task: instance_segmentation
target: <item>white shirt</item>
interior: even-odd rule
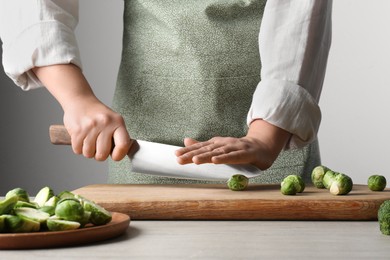
[[[262,68],[261,79],[255,91],[247,119],[248,124],[256,119],[263,119],[293,134],[287,148],[302,147],[315,139],[318,131],[321,119],[321,112],[318,104],[322,88],[331,41],[331,24],[332,0],[268,0],[265,8],[259,36],[259,41]],[[59,64],[73,63],[81,68],[80,56],[74,31],[78,21],[78,0],[0,0],[0,37],[3,43],[3,66],[6,73],[14,82],[24,90],[28,90],[41,87],[41,83],[31,71],[32,67]]]

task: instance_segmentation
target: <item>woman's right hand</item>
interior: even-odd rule
[[[74,153],[83,155],[88,158],[94,158],[99,161],[103,161],[107,159],[110,154],[113,160],[117,161],[123,159],[129,150],[132,143],[125,126],[124,120],[119,114],[115,112],[95,98],[91,97],[85,98],[77,98],[69,107],[64,108],[64,124],[71,137],[72,148]]]
[[[124,158],[132,145],[132,141],[126,129],[125,123],[122,117],[97,99],[81,71],[77,66],[70,64],[64,64],[33,68],[33,71],[39,79],[60,104],[64,111],[64,124],[71,137],[73,151],[77,154],[81,154],[88,158],[94,158],[99,161],[106,160],[110,154],[113,160],[117,161]]]

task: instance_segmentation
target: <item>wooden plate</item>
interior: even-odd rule
[[[12,233],[0,234],[0,249],[22,249],[45,248],[75,246],[105,240],[116,237],[126,232],[130,222],[130,217],[125,214],[114,212],[112,212],[112,221],[106,225],[87,227],[81,229],[66,231],[57,231],[25,233]]]

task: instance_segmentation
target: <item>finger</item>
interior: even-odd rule
[[[202,153],[194,156],[192,159],[192,161],[196,164],[208,163],[212,163],[212,158],[218,156],[230,153],[231,152],[236,150],[236,148],[234,146],[230,145],[223,145],[219,147],[218,147],[213,150],[209,152]]]
[[[191,140],[185,140],[188,138],[185,138],[184,140],[185,146],[175,151],[176,156],[180,156],[187,153],[198,149],[202,147],[210,144],[210,142],[209,141],[203,142],[199,142],[193,139],[189,138]],[[188,144],[193,143],[190,145],[186,145],[186,143]],[[193,142],[194,141],[196,142]]]
[[[82,153],[84,157],[88,158],[92,158],[95,156],[96,148],[96,144],[98,135],[98,131],[94,129],[92,129],[88,134],[83,141]]]
[[[71,143],[72,149],[75,154],[82,154],[83,148],[83,142],[86,136],[86,133],[84,132],[67,129],[71,137]]]
[[[103,161],[107,159],[111,151],[112,143],[112,134],[109,132],[101,132],[97,138],[96,144],[96,148],[95,159],[98,161]]]
[[[193,161],[193,157],[202,154],[211,153],[214,149],[218,148],[218,145],[208,142],[200,142],[202,143],[197,143],[189,147],[182,148],[187,150],[186,151],[186,152],[180,155],[177,160],[181,164],[192,163]],[[181,153],[176,153],[179,154]]]
[[[115,145],[112,151],[111,156],[114,161],[118,161],[123,159],[127,154],[130,148],[133,143],[133,141],[130,137],[125,127],[121,127],[117,129],[116,130],[113,135],[114,143]]]
[[[191,138],[185,138],[184,141],[184,145],[187,147],[193,145],[197,143],[198,143],[200,142],[196,140]]]

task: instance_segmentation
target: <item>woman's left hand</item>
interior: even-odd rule
[[[262,120],[256,120],[251,123],[248,133],[245,137],[238,138],[228,137],[214,137],[207,141],[202,142],[189,138],[184,138],[184,143],[185,147],[181,148],[176,151],[177,160],[181,164],[195,163],[196,164],[210,163],[219,164],[252,164],[262,170],[269,168],[276,159],[280,152],[286,144],[290,136],[290,133],[267,122]]]

